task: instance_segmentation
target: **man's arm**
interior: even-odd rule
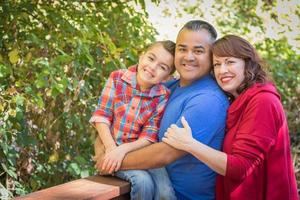
[[[127,154],[126,155],[122,163],[121,168],[122,170],[137,169],[146,169],[162,167],[170,163],[187,154],[186,152],[176,149],[163,142],[159,142],[145,147]]]

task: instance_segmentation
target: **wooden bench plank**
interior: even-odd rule
[[[129,199],[130,183],[127,182],[118,178],[109,176],[105,177],[96,175],[82,179],[75,180],[70,182],[48,188],[35,192],[20,197],[14,198],[17,200],[34,200],[32,199],[41,200],[60,200],[83,199],[99,200],[112,199]]]

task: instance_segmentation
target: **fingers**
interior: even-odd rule
[[[111,174],[116,171],[115,170],[115,169],[117,165],[117,162],[112,162],[108,171],[110,175]]]
[[[183,117],[182,115],[181,120],[183,127],[187,129],[187,130],[191,130],[191,129],[189,125],[184,116]]]
[[[121,162],[118,162],[116,168],[115,167],[115,172],[119,170],[121,166]]]
[[[163,137],[162,140],[164,142],[168,144],[169,144],[169,139],[167,137]]]
[[[114,172],[119,170],[121,166],[121,162],[117,160],[111,159],[105,159],[101,169],[101,171],[103,171],[107,173],[112,174]]]

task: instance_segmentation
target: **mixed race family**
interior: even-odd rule
[[[213,200],[298,200],[298,195],[296,181],[291,154],[288,125],[279,94],[274,83],[265,68],[265,64],[251,43],[239,36],[229,34],[217,40],[217,31],[210,23],[200,20],[193,20],[186,23],[178,32],[176,44],[170,40],[153,42],[140,56],[137,64],[111,73],[101,93],[97,107],[90,120],[98,133],[95,143],[95,166],[101,175],[109,174],[131,182],[130,198],[146,200],[159,199],[169,200],[178,199]],[[178,79],[172,78],[175,69],[179,75]]]

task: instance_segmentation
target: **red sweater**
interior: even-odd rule
[[[288,126],[282,105],[280,101],[280,97],[275,88],[272,84],[256,84],[238,96],[229,108],[227,119],[227,131],[224,141],[223,150],[227,155],[227,165],[226,176],[217,176],[217,185],[216,196],[217,200],[294,200],[298,200],[296,180],[293,167],[290,149],[290,144]]]

